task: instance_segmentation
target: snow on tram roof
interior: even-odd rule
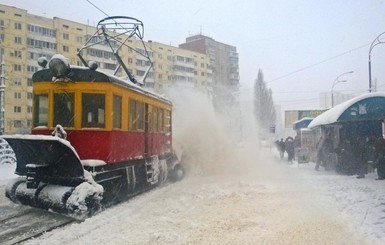
[[[96,71],[102,73],[109,77],[113,78],[111,81],[111,82],[119,84],[129,88],[136,91],[137,92],[145,94],[171,104],[171,101],[166,98],[163,96],[152,92],[147,90],[140,86],[136,84],[135,84],[127,79],[125,80],[119,77],[106,73],[102,71]],[[77,67],[75,68],[80,68],[87,69],[86,67]]]
[[[100,70],[93,70],[87,67],[70,65],[70,73],[66,75],[70,80],[75,82],[78,81],[82,81],[105,82],[110,82],[130,89],[136,92],[158,99],[168,104],[172,104],[170,100],[161,95],[152,92],[147,90],[140,86],[132,82],[113,75]],[[53,76],[50,69],[44,69],[34,73],[32,78],[34,82],[45,81],[51,81]]]
[[[313,128],[317,126],[325,125],[335,123],[344,112],[351,106],[357,102],[368,98],[379,97],[385,97],[385,93],[383,92],[375,92],[373,93],[369,93],[358,96],[351,99],[335,106],[313,119],[311,123],[308,126],[308,128]]]

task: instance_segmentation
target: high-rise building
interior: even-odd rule
[[[355,97],[355,95],[351,94],[345,94],[338,91],[333,91],[333,93],[331,92],[323,92],[319,94],[319,102],[320,108],[324,109],[328,109],[341,103],[351,99]],[[333,106],[332,104],[333,101]]]
[[[56,17],[52,19],[30,14],[25,10],[0,4],[0,59],[5,64],[1,67],[5,73],[5,89],[3,101],[4,114],[0,120],[4,124],[3,132],[7,134],[16,133],[29,133],[32,123],[32,74],[41,68],[37,65],[37,59],[44,56],[49,60],[53,55],[58,53],[63,55],[69,59],[71,65],[84,65],[76,54],[88,40],[93,46],[81,51],[85,61],[96,61],[99,70],[112,73],[118,68],[118,63],[113,51],[108,44],[93,36],[96,32],[96,27]],[[167,93],[168,88],[175,86],[191,87],[207,93],[211,93],[213,71],[210,57],[204,53],[180,48],[155,42],[149,41],[144,43],[152,63],[152,68],[148,74],[145,86],[156,92]],[[138,39],[128,39],[130,48],[125,47],[119,50],[119,54],[131,74],[139,81],[145,74],[151,63],[139,54],[144,52],[142,42]],[[127,77],[121,68],[117,71],[116,76]],[[113,47],[118,47],[118,43],[111,42]]]
[[[213,70],[212,79],[213,83],[212,84],[214,104],[218,105],[227,104],[232,104],[234,96],[237,92],[239,88],[239,56],[237,52],[236,47],[216,41],[212,38],[199,34],[187,38],[185,43],[179,45],[180,48],[186,49],[206,54],[209,58],[209,67]]]

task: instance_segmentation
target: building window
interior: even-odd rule
[[[104,68],[107,69],[113,70],[116,69],[116,65],[115,64],[105,63],[104,64]]]
[[[28,64],[27,69],[27,71],[31,73],[37,72],[39,68],[35,66],[29,66]]]
[[[22,51],[16,51],[16,49],[13,53],[13,56],[17,58],[22,58]]]
[[[15,23],[14,27],[15,25],[15,28],[13,29],[17,30],[21,30],[22,28],[22,24],[20,23]]]
[[[27,81],[27,86],[32,87],[33,81],[31,78],[28,78]]]
[[[79,36],[77,38],[77,43],[83,43],[83,37]]]
[[[21,65],[17,64],[14,64],[14,71],[21,71]]]
[[[20,86],[21,84],[21,79],[19,78],[15,78],[13,81],[13,85]]]
[[[14,92],[14,99],[21,99],[21,92]]]
[[[97,94],[85,93],[83,94],[82,95],[82,127],[85,128],[89,127],[96,128],[104,128],[105,126],[105,95],[103,94]]]
[[[68,40],[69,38],[69,34],[67,33],[63,33],[63,39]]]
[[[142,77],[143,75],[144,77],[145,71],[137,70],[136,70],[136,76]]]
[[[56,43],[49,42],[28,38],[27,40],[27,44],[32,47],[39,48],[56,49],[57,45]]]
[[[22,38],[20,37],[15,37],[14,40],[16,44],[22,44]]]
[[[28,92],[27,95],[27,99],[32,99],[33,97],[33,96],[32,92]]]
[[[55,37],[56,37],[56,31],[51,29],[46,28],[39,26],[31,25],[29,23],[27,27],[29,32],[32,32],[40,34],[44,36]]]
[[[177,61],[185,62],[183,61],[185,61],[184,57],[180,56],[177,56]]]
[[[14,113],[21,113],[21,106],[14,106]]]
[[[21,120],[14,120],[14,128],[21,128],[22,127],[22,123]]]
[[[63,52],[69,52],[69,47],[65,45],[63,45]]]
[[[121,120],[122,102],[122,98],[123,97],[114,95],[113,98],[113,128],[121,128]]]
[[[27,106],[27,111],[28,113],[32,113],[33,109],[32,111],[32,106]]]

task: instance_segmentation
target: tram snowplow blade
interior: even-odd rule
[[[19,178],[8,184],[5,195],[13,201],[27,205],[55,211],[61,213],[68,214],[73,217],[82,219],[93,213],[99,209],[103,191],[103,187],[97,184],[89,173],[83,169],[81,162],[76,152],[69,142],[58,137],[37,135],[8,135],[0,137],[6,140],[13,150],[16,156],[17,164],[15,173],[24,178]]]
[[[2,136],[9,144],[15,153],[17,161],[16,174],[22,176],[27,176],[27,183],[32,185],[34,181],[70,186],[75,186],[83,182],[84,182],[84,171],[79,158],[70,144],[66,141],[57,137],[34,135],[12,135],[10,136]]]

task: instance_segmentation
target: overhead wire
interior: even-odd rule
[[[93,3],[89,0],[85,0],[97,9],[108,17],[110,17],[108,14],[98,7]]]
[[[354,48],[339,54],[333,56],[328,58],[312,64],[299,69],[289,73],[273,79],[269,81],[266,82],[266,84],[274,82],[282,79],[292,75],[308,69],[321,64],[329,61],[347,54],[357,50],[361,49],[370,45],[372,43],[368,43],[355,48]]]

